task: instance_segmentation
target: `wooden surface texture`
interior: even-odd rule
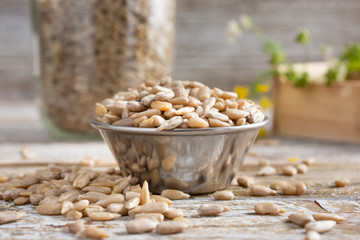
[[[217,203],[230,207],[231,211],[216,217],[199,218],[196,210],[201,203],[214,202],[210,195],[193,196],[188,200],[176,201],[175,205],[189,218],[192,228],[180,234],[160,237],[154,233],[142,235],[127,235],[125,229],[126,217],[114,221],[94,224],[105,228],[110,234],[112,239],[283,239],[304,239],[304,229],[288,222],[286,217],[293,212],[306,211],[310,213],[321,212],[334,212],[347,218],[347,222],[338,225],[330,232],[324,234],[322,239],[360,239],[360,144],[352,144],[286,139],[258,140],[246,158],[244,166],[239,169],[239,174],[254,175],[259,168],[256,162],[267,158],[278,170],[286,163],[289,157],[307,158],[314,157],[318,159],[318,164],[310,168],[309,173],[290,177],[279,175],[268,177],[256,177],[256,181],[261,184],[266,184],[279,179],[294,183],[300,179],[308,184],[308,192],[301,196],[252,197],[247,190],[236,186],[229,187],[236,196],[235,200],[227,202],[221,201]],[[354,0],[305,0],[276,0],[272,1],[258,0],[213,0],[205,1],[177,0],[177,29],[175,77],[181,79],[200,80],[212,86],[219,85],[225,89],[230,89],[236,84],[250,82],[267,67],[266,60],[260,50],[262,44],[253,36],[245,36],[240,42],[231,46],[226,43],[225,27],[228,20],[236,17],[241,13],[249,14],[275,39],[282,41],[293,59],[301,61],[302,49],[293,44],[293,36],[300,27],[309,27],[315,41],[312,59],[318,59],[319,55],[316,50],[323,42],[330,42],[338,46],[359,40],[360,1]],[[77,143],[65,142],[55,139],[44,130],[34,101],[35,89],[33,80],[29,0],[0,0],[0,172],[8,174],[32,171],[49,163],[76,164],[89,155],[101,159],[101,167],[116,166],[110,152],[102,141]],[[62,216],[51,217],[38,215],[32,205],[16,207],[7,202],[0,201],[0,211],[9,209],[25,211],[29,216],[15,223],[0,225],[0,240],[16,239],[23,240],[52,239],[57,240],[76,239],[76,236],[65,231],[64,226],[68,221]],[[288,211],[280,216],[256,216],[253,210],[254,204],[265,201],[275,202]],[[23,160],[19,152],[25,145],[30,147],[37,156],[33,159]],[[343,188],[333,188],[333,180],[342,177],[348,177],[351,181],[350,186]]]
[[[160,236],[154,233],[138,235],[127,235],[125,226],[130,217],[122,217],[117,220],[106,222],[93,222],[85,217],[86,224],[94,224],[106,230],[111,235],[110,239],[304,239],[304,229],[294,224],[288,222],[287,217],[292,213],[305,211],[311,214],[327,212],[336,213],[348,219],[345,223],[337,224],[334,229],[327,233],[323,234],[323,239],[358,239],[360,235],[360,178],[358,174],[360,170],[360,164],[350,164],[344,165],[338,163],[334,164],[318,164],[310,168],[309,173],[290,177],[280,175],[264,177],[256,177],[256,183],[267,185],[275,180],[284,180],[291,183],[301,180],[308,184],[308,191],[302,196],[289,196],[279,195],[268,197],[251,197],[248,190],[237,186],[228,187],[237,196],[231,201],[214,201],[210,195],[193,196],[188,200],[176,200],[174,206],[184,212],[184,216],[188,218],[192,227],[182,233],[168,236]],[[76,236],[66,231],[65,224],[69,222],[64,216],[43,216],[38,214],[31,205],[17,207],[7,202],[0,201],[0,210],[13,210],[26,212],[28,216],[20,221],[0,226],[0,239],[52,239],[57,240],[76,239]],[[254,214],[254,205],[260,202],[274,202],[288,211],[278,216],[262,216]],[[215,217],[198,217],[197,208],[204,203],[215,203],[227,206],[232,210]],[[341,176],[346,176],[351,180],[351,184],[344,188],[333,188],[334,179]],[[259,167],[253,164],[245,164],[238,174],[255,175]],[[23,168],[7,166],[9,167],[1,167],[1,171],[8,173],[34,170],[36,166]],[[280,169],[283,164],[276,164],[275,168]]]

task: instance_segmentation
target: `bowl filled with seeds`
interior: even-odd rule
[[[255,140],[260,129],[268,123],[269,119],[263,114],[259,105],[248,99],[238,99],[237,93],[224,91],[218,88],[211,88],[199,82],[193,81],[173,81],[168,76],[157,81],[150,80],[142,83],[135,89],[117,93],[113,98],[106,99],[96,104],[95,109],[95,116],[91,123],[100,133],[112,152],[119,165],[121,173],[125,176],[131,176],[132,182],[139,182],[148,181],[153,192],[160,192],[165,189],[176,189],[193,194],[207,193],[226,188],[230,183],[235,174],[239,169],[245,155]]]

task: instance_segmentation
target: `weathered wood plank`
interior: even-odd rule
[[[280,195],[268,197],[253,197],[248,195],[248,190],[235,186],[230,187],[236,196],[233,201],[217,201],[217,203],[228,207],[232,210],[217,217],[199,217],[196,210],[203,203],[214,203],[213,199],[208,195],[194,196],[188,200],[175,201],[176,208],[181,209],[193,227],[183,233],[170,236],[159,236],[155,233],[140,235],[126,235],[125,225],[130,217],[122,217],[117,220],[103,223],[87,221],[87,223],[94,224],[103,228],[110,233],[111,238],[122,239],[228,239],[238,238],[245,239],[304,239],[305,230],[289,222],[287,218],[291,213],[305,211],[311,214],[321,212],[334,212],[349,219],[344,223],[338,224],[332,231],[322,235],[327,239],[357,239],[360,229],[360,207],[359,198],[360,182],[360,178],[357,174],[360,168],[359,164],[344,165],[336,164],[319,164],[310,168],[309,173],[292,177],[279,176],[265,177],[257,177],[257,182],[265,184],[277,179],[285,179],[291,182],[303,179],[309,185],[309,190],[306,194],[299,196],[286,196]],[[51,217],[38,215],[30,205],[17,207],[0,200],[0,210],[18,210],[27,212],[29,216],[17,222],[0,226],[0,236],[5,239],[76,239],[74,235],[66,232],[64,225],[69,222],[62,216]],[[261,216],[254,214],[253,208],[256,203],[265,201],[276,203],[288,211],[280,216]],[[352,183],[349,187],[333,189],[328,183],[333,180],[335,172],[351,178]],[[255,174],[259,167],[252,165],[245,165],[241,173],[251,175]],[[11,168],[1,169],[8,172]],[[22,171],[16,168],[17,172]]]

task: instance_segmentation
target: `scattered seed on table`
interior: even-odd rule
[[[259,176],[264,176],[275,175],[276,173],[276,169],[274,167],[270,166],[266,166],[259,170],[257,174]]]
[[[182,232],[186,229],[188,228],[188,224],[184,222],[176,221],[165,221],[163,222],[162,222],[156,226],[156,233],[163,235],[175,234],[178,233]]]
[[[81,212],[74,210],[72,210],[66,213],[66,218],[69,220],[77,220],[81,219],[83,215],[82,214]]]
[[[307,231],[306,234],[305,240],[321,240],[321,236],[318,232],[311,230],[309,231]]]
[[[289,215],[288,219],[292,222],[298,225],[303,227],[308,223],[314,221],[314,217],[304,212],[299,212],[301,213],[296,213]]]
[[[270,185],[270,188],[276,191],[282,191],[282,188],[288,183],[284,181],[274,181],[276,182],[272,182]]]
[[[190,198],[190,195],[183,192],[179,190],[172,189],[162,190],[161,196],[167,198],[171,200],[177,200],[186,199]]]
[[[132,214],[133,216],[140,213],[163,213],[167,211],[169,207],[168,207],[167,203],[163,202],[156,202],[154,203],[149,203],[145,205],[139,206],[136,207],[130,210],[129,213],[130,217]]]
[[[62,204],[61,214],[63,215],[66,214],[74,208],[74,205],[71,201],[65,200]]]
[[[336,222],[331,220],[326,220],[322,221],[310,222],[305,225],[305,229],[309,231],[311,230],[315,231],[319,233],[324,233],[322,232],[330,231],[336,224]]]
[[[226,212],[230,210],[228,207],[215,204],[201,204],[198,210],[197,210],[200,216],[213,216],[218,215],[224,212]]]
[[[130,210],[136,207],[140,204],[140,199],[139,197],[135,197],[131,199],[126,202],[125,207],[129,210]]]
[[[274,203],[266,202],[264,203],[259,203],[255,204],[254,209],[254,210],[257,214],[266,215],[278,215],[281,213],[287,212],[286,211],[286,210],[280,207],[276,204]]]
[[[276,193],[277,192],[267,187],[260,185],[251,185],[250,189],[251,195],[256,196],[260,196],[275,195]]]
[[[299,174],[300,173],[307,173],[308,171],[308,166],[306,164],[302,163],[300,165],[299,163],[296,167],[296,168]]]
[[[282,190],[285,195],[295,195],[297,194],[297,190],[296,186],[287,183],[287,184],[283,186]]]
[[[8,181],[8,177],[5,175],[1,173],[0,174],[0,183],[3,183]]]
[[[168,204],[169,206],[173,204],[173,202],[169,199],[165,197],[158,195],[152,195],[149,197],[157,202],[164,202]]]
[[[295,185],[296,189],[296,193],[297,195],[301,195],[305,193],[307,190],[307,189],[306,185],[302,182],[297,182]]]
[[[165,218],[173,219],[176,218],[183,217],[183,213],[180,209],[170,208],[164,213],[163,214]]]
[[[74,203],[74,205],[73,209],[78,211],[82,211],[89,205],[89,201],[87,200],[81,200],[79,201]]]
[[[39,213],[43,215],[61,215],[62,205],[61,203],[46,203],[48,204],[43,204],[36,207],[35,206],[35,210]]]
[[[350,180],[346,178],[339,178],[341,179],[336,179],[335,182],[335,186],[338,187],[344,187],[348,185],[349,183],[350,185]]]
[[[141,214],[136,214],[134,218],[136,219],[143,218],[147,218],[153,221],[155,221],[162,222],[164,219],[164,215],[159,213],[139,213]]]
[[[158,222],[147,218],[139,218],[137,219],[132,220],[126,223],[126,229],[129,234],[139,234],[153,231],[156,227],[158,224]]]
[[[95,226],[86,226],[85,230],[81,234],[87,237],[97,239],[101,239],[110,237],[108,233],[104,230]]]
[[[315,164],[316,164],[317,160],[315,158],[311,157],[309,158],[308,158],[302,161],[304,162],[301,162],[307,165],[307,166],[311,166]]]
[[[14,211],[0,211],[0,224],[2,224],[14,222],[19,220],[25,217],[26,215],[26,213]]]
[[[234,196],[234,194],[230,191],[222,190],[224,191],[218,191],[214,193],[213,194],[214,199],[217,200],[233,200]]]
[[[282,169],[283,174],[285,174],[287,176],[293,176],[297,174],[297,170],[294,166],[288,165],[286,167],[285,165]]]
[[[255,182],[253,177],[245,176],[241,176],[237,178],[237,182],[239,185],[240,186],[247,188],[251,186]]]
[[[346,218],[343,217],[339,215],[331,213],[315,213],[317,214],[313,214],[313,218],[317,221],[328,220],[336,221],[338,223],[346,221]]]
[[[84,220],[77,220],[77,221],[70,223],[66,224],[67,229],[68,227],[69,232],[76,234],[82,232],[84,229]]]
[[[91,212],[89,213],[89,217],[91,220],[98,221],[108,221],[116,219],[120,217],[121,217],[121,215],[116,213],[104,212]]]

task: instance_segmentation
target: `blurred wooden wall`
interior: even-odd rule
[[[261,44],[255,36],[247,35],[233,45],[229,45],[226,41],[226,23],[233,18],[237,18],[239,14],[248,14],[274,39],[283,42],[291,58],[295,60],[301,60],[303,50],[293,43],[294,35],[298,29],[305,27],[312,32],[314,41],[312,55],[312,60],[320,60],[318,50],[322,43],[330,43],[339,48],[346,43],[360,42],[360,1],[355,0],[226,0],[177,0],[177,22],[176,63],[173,76],[178,79],[188,79],[202,81],[212,86],[217,85],[226,89],[232,89],[233,85],[250,82],[267,67],[265,58],[261,51]],[[0,100],[8,99],[13,100],[30,99],[34,98],[34,81],[32,75],[32,60],[29,0],[0,0]]]

